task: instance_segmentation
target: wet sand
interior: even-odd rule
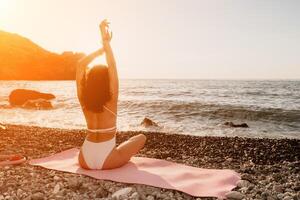
[[[237,198],[254,199],[300,199],[300,140],[292,139],[260,139],[233,137],[201,137],[185,135],[143,132],[148,137],[145,147],[137,156],[143,156],[164,159],[193,166],[205,168],[232,169],[241,174],[242,180],[235,189]],[[0,199],[111,199],[116,196],[115,192],[128,187],[123,191],[124,195],[119,197],[126,199],[197,199],[181,192],[134,184],[126,184],[109,181],[98,180],[80,175],[65,173],[32,166],[27,163],[16,166],[8,166],[0,168]],[[18,153],[25,155],[30,159],[46,156],[71,148],[81,146],[87,132],[83,130],[69,130],[10,125],[5,125],[7,130],[0,129],[0,150],[1,154]],[[117,138],[117,143],[119,143],[141,132],[119,132]],[[197,198],[201,199],[214,199],[212,198]]]

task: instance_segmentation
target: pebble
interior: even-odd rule
[[[67,198],[64,198],[64,197],[60,195],[56,195],[55,198],[55,200],[63,200]],[[54,199],[53,198],[53,200],[54,200]]]
[[[139,199],[139,194],[136,192],[132,193],[132,195],[130,197],[130,199],[134,199],[135,200]]]
[[[55,175],[53,178],[56,182],[57,181],[61,179],[60,177]]]
[[[284,189],[282,185],[275,185],[273,186],[273,190],[274,190],[279,193],[283,193],[284,191]]]
[[[76,189],[80,187],[80,182],[75,178],[69,178],[68,180],[68,184],[69,188]]]
[[[293,189],[289,188],[287,188],[286,187],[285,192],[289,192],[292,193],[293,191]]]
[[[226,198],[230,199],[239,200],[243,199],[245,195],[244,195],[239,192],[235,191],[231,191],[225,194]]]
[[[20,188],[17,190],[17,196],[20,197],[22,196],[23,192]]]
[[[155,199],[152,195],[148,195],[146,199],[147,200],[155,200]]]
[[[260,195],[261,194],[256,194],[254,199],[262,199]]]
[[[243,187],[239,189],[239,192],[244,193],[246,193],[248,189],[249,188]]]
[[[87,183],[83,183],[82,186],[84,188],[88,190],[89,190],[92,184],[88,182]]]
[[[30,195],[28,196],[21,200],[32,200],[31,196]]]
[[[282,199],[285,200],[292,200],[294,199],[290,196],[286,196]]]
[[[254,189],[255,188],[254,184],[250,184],[248,187],[249,192],[250,191]]]
[[[289,192],[285,192],[284,194],[285,198],[287,196],[291,196],[293,195]]]
[[[297,185],[292,188],[296,191],[300,191],[300,185]]]
[[[96,196],[97,198],[106,197],[108,196],[108,192],[102,187],[99,187],[96,191]]]
[[[117,191],[112,194],[112,198],[120,199],[118,198],[123,197],[128,196],[128,195],[132,190],[133,188],[131,187],[125,187],[127,188],[123,188]]]
[[[61,184],[57,183],[54,188],[53,190],[53,194],[57,194],[60,190],[60,185]]]
[[[237,183],[237,187],[241,188],[245,187],[246,189],[250,184],[250,182],[246,180],[239,180]]]
[[[270,195],[269,192],[265,191],[264,192],[263,191],[261,195],[263,199],[268,199],[266,198]]]
[[[243,173],[241,176],[241,179],[244,180],[248,180],[250,182],[254,181],[253,180],[253,176],[247,173]]]
[[[44,198],[44,194],[40,192],[36,192],[38,193],[33,194],[31,197],[32,200],[43,200]]]

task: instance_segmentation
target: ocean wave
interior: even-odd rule
[[[245,107],[239,106],[216,104],[197,102],[169,101],[150,101],[146,102],[138,101],[125,101],[120,103],[120,110],[124,109],[133,110],[140,109],[151,110],[160,114],[164,114],[171,115],[175,117],[189,117],[196,116],[205,117],[211,119],[221,119],[219,118],[228,119],[245,120],[260,121],[258,120],[265,121],[281,122],[292,123],[300,123],[300,110],[286,110],[274,108]]]
[[[171,117],[179,119],[184,119],[188,118],[197,119],[201,119],[199,117],[210,119],[225,120],[236,120],[241,121],[245,120],[258,121],[265,121],[284,124],[293,127],[299,127],[300,123],[300,110],[287,110],[276,108],[265,108],[249,106],[250,107],[232,105],[218,104],[199,102],[194,102],[170,100],[146,100],[148,101],[140,100],[124,100],[119,102],[119,111],[137,115],[147,115],[148,113],[152,113],[156,115],[161,115],[165,118]],[[69,109],[74,110],[80,109],[79,103],[69,102],[55,102],[52,110]],[[17,107],[13,107],[8,104],[0,104],[0,109],[14,109]]]
[[[242,91],[238,93],[240,94],[238,95],[245,95],[250,97],[251,96],[268,97],[286,97],[286,96],[299,98],[299,95],[298,94],[286,91],[282,91],[278,92],[279,91],[273,92],[267,91],[269,92],[263,91]]]

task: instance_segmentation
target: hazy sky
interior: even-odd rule
[[[100,41],[98,25],[102,19],[107,18],[112,22],[111,27],[114,33],[112,44],[115,54],[121,78],[166,78],[247,79],[300,78],[300,1],[284,0],[237,0],[233,1],[229,0],[0,0],[0,29],[10,32],[18,33],[30,39],[48,50],[60,53],[69,50],[88,53],[100,47]]]

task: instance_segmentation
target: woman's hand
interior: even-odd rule
[[[99,26],[101,33],[103,43],[105,41],[106,41],[110,42],[112,38],[112,33],[113,32],[109,31],[109,23],[106,19],[102,21]]]

